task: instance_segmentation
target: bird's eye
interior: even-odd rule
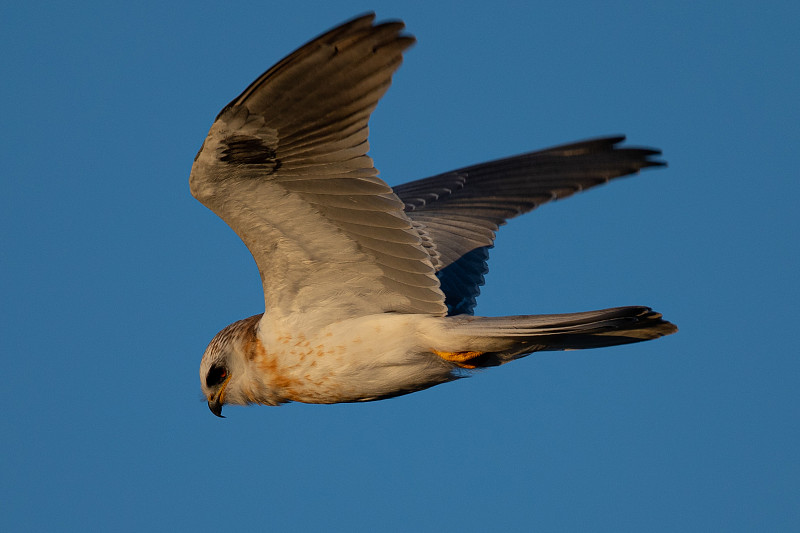
[[[217,365],[213,365],[210,369],[207,375],[206,380],[206,385],[209,387],[213,387],[218,385],[225,381],[227,374],[227,370],[225,367]]]

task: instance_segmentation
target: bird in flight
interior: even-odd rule
[[[607,137],[574,143],[471,166],[393,187],[381,180],[368,152],[368,120],[402,60],[403,52],[415,42],[399,20],[375,24],[372,13],[344,23],[304,45],[261,75],[219,113],[194,161],[189,182],[192,195],[224,220],[241,237],[256,261],[264,289],[265,312],[230,324],[216,335],[205,350],[200,367],[201,387],[213,414],[221,416],[223,404],[279,405],[291,401],[322,404],[379,400],[414,392],[470,375],[476,370],[504,364],[538,351],[595,348],[651,340],[678,330],[649,307],[633,306],[565,314],[482,317],[473,314],[496,231],[504,222],[543,204],[659,164],[657,150],[619,146],[625,137]]]

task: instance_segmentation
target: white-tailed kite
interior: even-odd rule
[[[678,330],[646,306],[624,307],[568,314],[485,317],[472,316],[496,230],[507,220],[556,199],[662,163],[653,159],[658,150],[619,147],[624,137],[599,138],[467,167],[392,188],[379,178],[368,152],[368,120],[414,38],[402,32],[404,25],[398,21],[375,24],[372,14],[353,19],[314,39],[269,69],[220,112],[194,161],[190,179],[191,194],[219,216],[240,236],[256,260],[263,286],[266,312],[234,323],[219,332],[206,349],[200,367],[201,386],[212,412],[220,417],[224,403],[277,405],[287,402],[329,403],[380,400],[425,389],[470,374],[471,370],[504,364],[537,351],[594,348],[654,339]]]

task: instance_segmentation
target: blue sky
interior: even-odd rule
[[[0,268],[4,411],[0,424],[0,529],[6,531],[149,530],[404,531],[797,531],[800,527],[800,370],[796,319],[800,265],[797,152],[800,145],[800,9],[796,2],[429,2],[337,2],[13,3],[0,8],[3,121]],[[248,251],[228,227],[188,194],[190,164],[217,112],[264,70],[314,35],[369,9],[382,18],[402,18],[418,40],[371,120],[371,153],[384,179],[392,185],[489,159],[600,135],[627,133],[630,144],[660,147],[670,165],[541,208],[501,229],[477,311],[484,315],[565,312],[633,304],[651,305],[681,327],[679,334],[653,342],[592,351],[540,354],[475,377],[405,397],[364,405],[226,408],[227,420],[215,419],[201,398],[197,370],[206,343],[224,325],[263,310],[258,275]]]

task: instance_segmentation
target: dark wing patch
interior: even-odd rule
[[[471,250],[452,263],[440,270],[436,274],[440,281],[442,291],[445,295],[445,303],[448,309],[448,316],[464,314],[472,315],[476,304],[476,300],[480,293],[480,288],[484,283],[484,275],[488,273],[488,263],[490,245]]]
[[[222,144],[223,148],[221,153],[220,160],[227,163],[241,165],[265,165],[273,172],[277,170],[281,167],[281,162],[277,157],[276,150],[268,145],[261,138],[244,135],[233,135],[225,139]]]

